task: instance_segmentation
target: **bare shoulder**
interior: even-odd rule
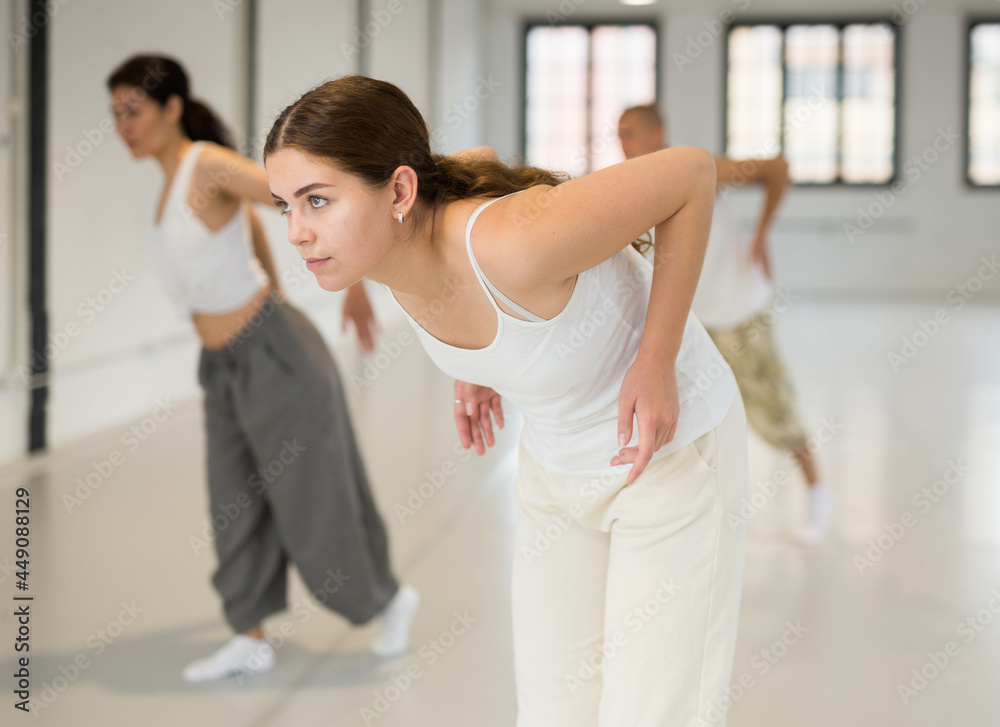
[[[273,203],[265,169],[253,161],[233,150],[218,144],[207,142],[199,158],[196,170],[200,183],[208,187],[218,188],[223,194],[236,198],[246,198],[270,207]]]
[[[526,189],[497,200],[481,213],[475,224],[474,231],[474,239],[486,241],[486,247],[493,247],[492,241],[502,243],[513,243],[531,233],[531,227],[545,212],[551,201],[550,193],[558,188],[548,185],[536,185]],[[479,202],[490,201],[485,199]]]
[[[223,172],[236,173],[244,163],[249,161],[233,150],[213,142],[202,142],[203,148],[197,162],[197,171],[207,173],[216,173]]]
[[[552,185],[537,185],[522,191],[500,198],[473,198],[452,203],[447,211],[451,218],[449,224],[461,227],[463,239],[469,222],[476,209],[483,204],[490,203],[477,217],[472,230],[472,237],[477,256],[481,247],[486,255],[491,250],[510,242],[519,236],[527,233],[527,226],[544,211],[544,197]]]
[[[541,252],[531,238],[537,234],[537,222],[545,213],[551,203],[550,192],[557,188],[550,185],[537,185],[491,202],[478,216],[471,231],[471,242],[474,254],[481,268],[499,286],[512,291],[534,288],[547,283],[561,284],[562,280],[550,280],[543,275],[533,255]],[[456,222],[460,223],[463,245],[468,222],[477,207],[491,200],[483,198],[463,201],[469,204],[456,210]]]
[[[482,255],[484,265],[497,272],[512,290],[528,289],[549,284],[561,285],[571,275],[558,273],[552,276],[542,262],[547,233],[545,218],[552,213],[554,202],[560,197],[561,185],[536,185],[498,201],[482,212],[476,223],[473,236],[477,256]]]

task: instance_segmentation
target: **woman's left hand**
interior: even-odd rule
[[[672,440],[675,434],[679,410],[679,394],[673,362],[666,366],[661,358],[641,354],[626,373],[619,398],[619,453],[611,460],[610,465],[633,464],[628,474],[627,484],[631,485],[650,461],[654,452]],[[638,426],[638,446],[626,446],[632,437],[634,419]]]
[[[467,450],[471,445],[479,455],[485,454],[487,448],[494,446],[495,442],[491,417],[491,411],[499,429],[505,427],[500,395],[490,388],[455,380],[455,420],[462,447]]]

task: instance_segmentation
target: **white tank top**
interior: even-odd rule
[[[700,279],[691,309],[707,328],[722,331],[736,328],[769,306],[774,297],[774,288],[763,272],[762,266],[750,262],[752,238],[741,233],[726,195],[722,194],[716,196],[711,229]]]
[[[216,314],[234,311],[246,304],[267,284],[268,278],[253,250],[249,218],[244,201],[230,220],[218,230],[212,231],[195,214],[187,202],[191,181],[198,156],[205,145],[201,142],[194,142],[179,165],[164,205],[160,223],[152,228],[150,254],[171,299],[183,314],[202,313]]]
[[[569,301],[560,313],[547,321],[527,313],[534,320],[525,321],[500,310],[490,290],[513,309],[528,313],[508,300],[488,282],[476,262],[471,245],[471,231],[476,218],[494,199],[480,205],[470,217],[466,231],[466,244],[472,266],[498,317],[496,339],[487,348],[472,350],[449,346],[428,333],[410,315],[406,316],[428,354],[439,368],[457,379],[493,388],[508,402],[519,408],[525,420],[521,443],[534,458],[554,472],[576,476],[595,477],[627,471],[632,465],[611,466],[609,462],[617,453],[618,400],[625,373],[635,360],[644,326],[652,277],[652,266],[630,245],[604,262],[579,274]],[[679,449],[720,424],[738,392],[732,372],[695,316],[689,313],[676,366],[681,407],[674,439],[652,455],[655,460]],[[630,447],[638,443],[638,428],[634,426]]]

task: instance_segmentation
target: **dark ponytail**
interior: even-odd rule
[[[188,76],[182,66],[175,60],[167,57],[152,55],[138,55],[127,60],[111,73],[107,80],[107,86],[110,91],[119,86],[128,86],[143,90],[162,107],[172,95],[176,95],[180,98],[183,108],[181,123],[184,133],[193,141],[205,140],[234,149],[229,133],[219,118],[207,105],[190,97]]]
[[[188,98],[185,102],[181,122],[183,128],[188,137],[194,141],[205,140],[233,149],[235,148],[223,123],[208,106],[197,100]]]
[[[538,168],[521,165],[510,166],[496,160],[462,160],[437,154],[431,154],[432,168],[424,177],[426,195],[425,200],[435,204],[476,197],[496,197],[542,184],[555,185],[565,181],[568,176]]]
[[[263,151],[264,158],[284,148],[296,148],[333,163],[340,169],[356,176],[375,188],[384,185],[399,166],[409,166],[416,172],[418,180],[418,198],[429,206],[472,197],[498,197],[540,184],[556,185],[567,177],[546,170],[522,165],[508,166],[497,161],[464,161],[431,153],[427,126],[423,118],[406,94],[393,84],[359,75],[352,75],[326,82],[307,92],[280,114],[270,130]]]

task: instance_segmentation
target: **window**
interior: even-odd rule
[[[967,163],[967,177],[970,183],[977,186],[1000,186],[1000,22],[979,22],[972,24],[969,30],[968,119],[967,138],[968,142]]]
[[[617,137],[617,125],[620,114],[630,106],[656,102],[657,34],[655,24],[642,23],[621,25],[532,25],[527,28],[525,42],[525,97],[524,138],[526,163],[578,176],[624,159]]]
[[[726,155],[736,158],[770,157],[782,152],[789,161],[791,179],[796,183],[886,184],[895,177],[896,139],[897,31],[889,22],[866,23],[776,24],[735,25],[729,28],[727,42]]]

